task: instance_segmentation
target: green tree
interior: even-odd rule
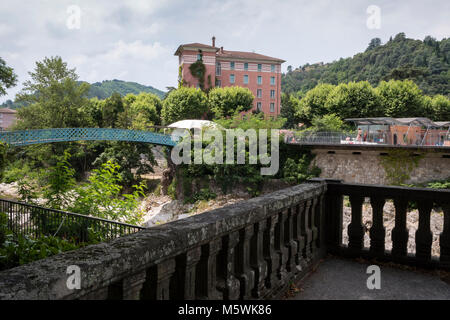
[[[440,121],[449,121],[450,119],[450,100],[446,97],[442,95],[437,95],[432,98],[431,105],[432,112],[433,116],[433,120]]]
[[[281,109],[280,116],[286,119],[286,123],[284,124],[283,128],[296,128],[300,120],[299,119],[296,115],[296,107],[299,102],[299,100],[289,94],[283,93],[282,92],[281,99]]]
[[[150,93],[140,93],[139,95],[135,95],[129,94],[124,97],[124,102],[127,119],[128,127],[138,130],[145,130],[149,126],[156,125],[160,125],[160,115],[162,107],[162,103],[158,96]]]
[[[395,80],[391,80],[388,82],[382,81],[375,90],[380,97],[380,101],[384,116],[395,117],[414,117],[427,116],[426,112],[425,112],[423,96],[422,92],[415,83],[410,80],[397,81]]]
[[[17,95],[16,100],[27,104],[27,107],[23,107],[18,110],[18,117],[17,128],[22,129],[53,128],[78,127],[82,127],[86,120],[80,110],[81,107],[88,103],[87,94],[89,89],[89,85],[85,83],[79,84],[77,81],[78,77],[75,72],[75,69],[69,69],[66,63],[62,61],[61,57],[46,58],[41,62],[36,62],[36,67],[34,72],[30,72],[31,80],[24,82],[22,91]]]
[[[175,90],[172,90],[164,101],[161,113],[161,117],[164,124],[168,124],[185,119],[200,119],[208,112],[208,102],[206,94],[202,90],[193,88],[182,87]]]
[[[224,88],[214,88],[209,91],[208,98],[209,103],[211,111],[213,112],[216,118],[228,117],[232,115],[243,111],[247,111],[251,109],[254,98],[253,94],[248,88],[236,87],[226,87]]]
[[[328,111],[337,115],[343,119],[348,118],[373,117],[381,116],[382,112],[380,108],[380,102],[377,94],[370,84],[366,81],[360,82],[350,82],[347,84],[341,84],[332,90],[327,98],[325,106]]]
[[[102,103],[102,126],[106,128],[115,128],[118,124],[119,114],[124,113],[124,106],[122,98],[120,94],[115,92],[109,98],[105,99]]]
[[[89,182],[76,188],[75,193],[78,195],[73,204],[69,205],[69,210],[83,214],[87,214],[103,218],[134,224],[138,224],[142,222],[143,213],[138,210],[139,198],[144,195],[143,190],[145,185],[135,185],[133,194],[122,194],[122,177],[119,171],[120,166],[112,161],[108,161],[102,165],[100,169],[93,170],[93,174],[89,177]]]
[[[76,182],[74,178],[75,170],[71,166],[68,160],[70,159],[71,155],[66,151],[63,156],[56,156],[57,164],[45,172],[47,183],[44,190],[44,197],[47,201],[46,206],[56,209],[63,209],[66,207],[70,200],[68,193],[74,187]]]
[[[5,95],[6,93],[6,89],[10,88],[16,85],[17,81],[17,77],[12,68],[7,66],[5,61],[0,57],[0,96]]]
[[[307,92],[305,96],[298,102],[300,103],[295,103],[295,99],[290,102],[295,104],[296,111],[296,115],[299,119],[307,124],[310,124],[314,116],[321,116],[327,114],[329,111],[326,106],[326,104],[329,94],[334,90],[335,86],[328,84],[320,84],[315,87]]]
[[[312,126],[307,130],[322,132],[339,132],[343,131],[346,127],[344,123],[340,117],[335,114],[328,114],[321,117],[319,116],[315,116],[312,121]]]

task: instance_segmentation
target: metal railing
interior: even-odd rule
[[[300,144],[341,144],[342,141],[353,141],[356,137],[356,133],[352,132],[348,133],[342,132],[296,132],[292,135],[285,135],[285,143]]]
[[[35,238],[42,236],[57,236],[65,239],[69,239],[78,243],[87,242],[105,241],[125,235],[137,232],[146,228],[115,221],[74,213],[51,209],[30,204],[14,201],[4,199],[0,199],[0,212],[7,215],[8,223],[8,228],[16,235],[26,235]]]
[[[428,133],[423,136],[417,135],[413,138],[404,134],[393,137],[393,136],[383,133],[370,133],[366,136],[358,136],[356,132],[317,132],[309,131],[297,132],[293,131],[288,134],[285,134],[285,142],[289,144],[307,144],[340,145],[347,144],[370,145],[400,145],[423,146],[450,146],[450,134],[443,135],[440,133]]]

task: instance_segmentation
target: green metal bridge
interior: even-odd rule
[[[94,140],[101,141],[117,141],[140,142],[148,143],[173,147],[177,144],[177,140],[169,134],[158,133],[154,132],[137,130],[118,129],[106,128],[53,128],[49,129],[22,130],[14,131],[8,131],[0,132],[0,141],[14,147],[26,146],[35,144],[59,142],[80,141],[90,141]]]

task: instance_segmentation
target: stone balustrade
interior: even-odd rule
[[[326,184],[321,182],[300,185],[231,205],[205,213],[151,228],[104,243],[65,253],[8,270],[0,272],[0,299],[258,299],[275,297],[284,291],[291,282],[305,274],[308,270],[325,252],[322,232],[323,206]],[[81,278],[81,289],[69,289],[67,283],[69,276],[66,269],[72,265],[79,266]]]
[[[104,243],[61,254],[12,269],[0,272],[0,299],[217,299],[222,300],[275,298],[283,295],[290,284],[305,276],[327,253],[349,257],[360,257],[435,268],[450,269],[450,191],[352,184],[345,184],[335,180],[316,179],[306,183],[187,218],[151,228]],[[440,258],[431,258],[431,248],[430,213],[433,207],[441,207],[444,215],[444,229],[440,236]],[[408,231],[406,225],[407,208],[413,203],[418,206],[419,226],[415,234],[416,254],[407,254]],[[385,249],[385,228],[383,224],[383,207],[386,200],[393,200],[395,207],[395,227],[392,232],[393,248],[389,251]],[[362,223],[362,204],[369,198],[373,214],[370,235],[370,248],[364,248],[364,227]],[[349,244],[344,246],[342,239],[344,195],[349,197],[352,218],[348,228]],[[69,289],[67,268],[72,265],[79,266],[81,274],[81,289]]]

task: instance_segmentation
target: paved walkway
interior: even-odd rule
[[[394,300],[441,299],[450,300],[450,284],[443,281],[436,275],[422,272],[407,271],[390,267],[380,266],[381,276],[381,288],[370,290],[367,287],[367,280],[373,273],[367,274],[366,272],[368,265],[349,260],[330,258],[320,264],[317,270],[297,285],[300,290],[300,292],[290,299],[299,300],[309,300],[313,299],[322,300],[351,299],[364,299],[373,300],[377,299]]]

